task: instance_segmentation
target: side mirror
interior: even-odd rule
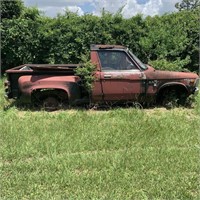
[[[146,74],[145,76],[144,72],[141,72],[140,77],[142,79],[146,79]]]

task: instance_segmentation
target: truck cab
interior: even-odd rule
[[[180,101],[184,101],[190,94],[194,94],[198,92],[198,88],[199,78],[197,74],[193,73],[180,72],[162,71],[156,70],[152,67],[144,64],[127,48],[123,46],[113,45],[92,45],[91,48],[91,60],[95,63],[97,67],[96,75],[96,80],[94,84],[93,96],[93,101],[135,101],[143,103],[149,103],[154,102],[163,104],[168,102],[165,101],[170,101],[170,96],[176,95],[177,99]]]
[[[131,55],[127,49],[122,46],[112,46],[96,45],[91,47],[91,57],[92,61],[96,64],[97,68],[96,75],[96,80],[94,84],[94,89],[92,95],[94,101],[102,100],[105,101],[121,101],[138,100],[138,97],[145,93],[145,88],[144,86],[146,78],[144,71],[148,68],[144,64],[140,65],[135,60]]]

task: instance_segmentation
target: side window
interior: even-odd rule
[[[119,51],[99,51],[98,55],[99,55],[100,60],[102,68],[102,71],[125,70],[137,69],[136,68],[136,66],[134,64],[126,54],[125,52]]]

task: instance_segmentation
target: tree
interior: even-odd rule
[[[187,9],[161,16],[148,17],[144,18],[141,14],[127,19],[123,17],[119,10],[116,14],[112,14],[103,10],[101,17],[95,16],[91,14],[86,14],[82,16],[68,11],[62,15],[61,14],[54,18],[45,17],[38,9],[33,7],[29,8],[24,7],[19,11],[14,14],[15,10],[13,7],[13,11],[5,12],[5,7],[2,13],[3,18],[0,25],[1,33],[1,60],[2,72],[14,66],[26,63],[79,63],[81,60],[81,54],[89,55],[89,50],[90,44],[120,44],[128,47],[144,62],[154,62],[156,68],[163,69],[163,65],[168,70],[181,70],[184,68],[194,71],[198,71],[199,37],[199,9]],[[6,0],[2,5],[9,7]],[[15,0],[13,4],[21,2],[20,0]],[[181,4],[182,8],[185,4]],[[200,0],[196,1],[198,4]],[[186,1],[181,2],[186,3]]]
[[[0,25],[1,35],[1,69],[3,73],[8,69],[14,66],[27,63],[35,63],[39,57],[41,57],[38,50],[40,46],[40,31],[42,27],[43,27],[45,23],[44,18],[40,17],[40,13],[38,9],[33,7],[31,8],[22,7],[24,8],[20,12],[20,16],[16,17],[16,14],[11,17],[11,12],[7,12],[7,17],[3,18]]]
[[[197,71],[198,67],[199,37],[199,28],[198,23],[199,15],[198,10],[191,10],[187,11],[176,12],[171,14],[166,14],[162,16],[147,17],[145,20],[146,26],[146,36],[140,37],[140,41],[141,48],[144,52],[145,56],[148,60],[155,68],[164,69],[163,67],[168,70],[181,70],[184,68],[188,69],[191,71]]]
[[[175,6],[179,11],[186,10],[192,10],[196,9],[200,7],[200,0],[182,0],[182,2],[180,3],[176,3]]]
[[[2,19],[6,18],[7,19],[18,18],[21,14],[24,7],[23,2],[20,0],[14,0],[10,1],[2,1],[0,2],[1,18]]]

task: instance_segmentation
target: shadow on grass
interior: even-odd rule
[[[13,100],[15,101],[10,101],[8,104],[3,107],[3,110],[6,111],[11,110],[9,109],[15,108],[20,111],[29,111],[34,112],[45,111],[50,112],[62,110],[68,110],[72,109],[83,110],[88,110],[93,108],[88,108],[90,107],[85,105],[79,106],[66,106],[60,105],[59,107],[52,109],[48,109],[44,107],[40,106],[36,106],[30,103],[24,103],[19,100]]]
[[[67,110],[65,111],[72,109],[83,111],[90,110],[103,111],[114,110],[112,109],[126,108],[142,109],[148,109],[161,108],[165,108],[157,104],[144,104],[144,105],[137,102],[132,102],[120,103],[122,102],[109,103],[93,104],[87,105],[67,106],[60,105],[59,107],[52,109],[46,109],[45,107],[39,106],[34,106],[33,104],[29,103],[23,103],[19,100],[16,100],[11,102],[8,105],[4,106],[3,110],[6,111],[15,107],[16,108],[20,111],[33,111],[31,112],[45,111],[50,112],[62,110]],[[171,109],[179,107],[183,107],[188,109],[192,109],[195,108],[195,102],[192,103],[194,104],[190,104],[183,106],[178,106],[168,107],[170,108],[165,107],[167,109]]]
[[[9,103],[9,104],[3,107],[3,110],[6,111],[10,109],[15,108],[21,111],[30,111],[34,112],[43,111],[49,111],[47,112],[62,110],[67,110],[74,109],[83,111],[85,110],[89,110],[106,111],[121,108],[133,108],[140,109],[147,108],[145,105],[145,107],[139,103],[135,102],[121,103],[108,103],[96,104],[84,105],[68,106],[64,106],[60,105],[59,107],[52,109],[47,109],[41,106],[34,106],[33,104],[29,103],[23,103],[19,100],[16,100]],[[151,107],[147,107],[149,108],[153,108],[152,105]]]
[[[5,111],[7,111],[13,108],[17,108],[19,110],[25,111],[29,110],[34,111],[39,111],[39,108],[37,108],[30,104],[24,104],[17,100],[15,101],[13,101],[9,103],[10,104],[4,106],[3,109]]]

